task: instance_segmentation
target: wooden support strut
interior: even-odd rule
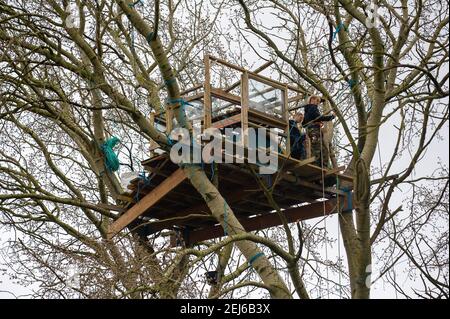
[[[337,199],[331,199],[324,202],[316,202],[303,206],[287,209],[282,212],[289,223],[329,215],[338,212]],[[265,215],[253,217],[254,218],[239,219],[246,232],[264,229],[281,225],[282,223],[277,213],[271,213]],[[224,236],[224,231],[222,225],[217,225],[201,229],[193,230],[185,234],[184,240],[186,244],[191,245],[201,241],[207,240]],[[340,202],[341,207],[348,209],[348,204],[350,204],[345,196]],[[325,207],[325,215],[324,212],[324,205]]]
[[[160,184],[151,192],[144,197],[111,225],[108,230],[107,238],[110,239],[116,235],[124,228],[128,225],[134,220],[138,217],[143,214],[156,203],[164,197],[168,193],[186,179],[186,175],[180,167],[171,175]]]

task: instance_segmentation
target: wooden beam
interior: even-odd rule
[[[204,95],[203,99],[204,103],[204,129],[211,127],[212,121],[212,113],[211,92],[211,85],[210,80],[211,82],[210,73],[210,58],[207,54],[204,58],[205,75],[204,84]]]
[[[252,73],[256,73],[256,74],[262,71],[274,63],[273,61],[268,61],[256,69],[252,71],[254,72]],[[224,90],[228,92],[229,92],[240,85],[240,81],[237,81],[229,87]]]
[[[283,109],[284,119],[286,123],[285,129],[284,133],[286,134],[286,143],[285,154],[291,155],[290,135],[290,129],[289,116],[288,107],[289,109],[288,102],[288,90],[287,86],[285,87],[283,98]]]
[[[241,100],[239,96],[235,95],[220,89],[215,88],[211,88],[211,95],[222,100],[238,105],[242,104],[241,103]]]
[[[217,121],[212,124],[212,127],[220,129],[221,128],[223,128],[232,125],[241,121],[241,116],[240,114],[236,114],[236,115],[226,118],[222,120]]]
[[[333,169],[324,169],[323,176],[324,178],[329,176],[331,175],[335,175],[345,169],[345,166],[341,166]],[[322,179],[322,174],[320,174],[307,179],[309,181],[314,181]]]
[[[286,217],[289,223],[295,222],[337,213],[337,199],[331,199],[323,202],[316,202],[306,205],[294,208],[284,210],[283,213]],[[240,222],[247,232],[264,229],[281,225],[282,223],[277,213],[270,213],[265,215],[250,218],[240,219]],[[206,228],[190,231],[187,238],[184,240],[190,245],[202,241],[220,237],[224,235],[223,227],[221,225],[217,225]],[[343,207],[347,207],[347,201],[345,197],[340,200],[340,205]]]
[[[264,121],[269,124],[275,127],[279,127],[283,129],[284,129],[288,122],[284,120],[260,111],[256,110],[252,108],[249,108],[248,113],[249,113],[249,117],[254,120],[258,120],[261,119],[264,123]]]
[[[186,90],[180,93],[180,96],[183,96],[187,94],[200,89],[203,88],[203,84],[198,84],[194,86],[193,87]]]
[[[164,229],[173,227],[174,225],[179,226],[192,219],[198,219],[202,213],[205,217],[212,216],[209,208],[205,202],[194,207],[185,210],[172,213],[168,211],[168,218],[160,220],[154,223],[148,223],[148,231],[147,235],[150,235]],[[241,190],[230,193],[223,195],[229,205],[231,205],[249,196],[255,192],[250,192],[245,189],[241,189]],[[188,217],[193,215],[196,217]]]
[[[241,77],[241,118],[242,140],[242,145],[244,148],[248,146],[248,123],[249,117],[248,119],[249,105],[249,90],[248,83],[249,79],[248,74],[247,72],[244,72]]]
[[[139,216],[143,214],[163,197],[174,188],[186,179],[186,175],[181,168],[175,171],[175,172],[156,187],[153,191],[148,194],[137,203],[133,206],[124,214],[110,226],[107,236],[109,240],[113,237],[134,220]]]

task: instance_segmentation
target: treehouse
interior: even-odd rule
[[[299,161],[290,156],[289,123],[290,112],[297,108],[299,101],[304,100],[306,93],[292,86],[280,83],[260,74],[270,63],[265,64],[253,72],[213,57],[206,55],[204,83],[182,93],[184,110],[189,120],[199,122],[202,129],[211,128],[220,129],[242,127],[242,134],[237,142],[246,150],[241,161],[216,163],[216,169],[209,164],[202,165],[206,174],[217,182],[219,190],[247,232],[282,225],[281,220],[266,197],[263,188],[270,189],[274,199],[289,223],[351,210],[351,186],[342,191],[336,184],[343,183],[352,186],[352,178],[341,173],[345,167],[322,168],[313,164],[315,159],[310,157]],[[134,179],[129,186],[129,192],[122,197],[127,203],[121,215],[109,228],[108,234],[110,239],[125,228],[142,236],[148,236],[166,230],[172,230],[172,244],[189,246],[202,241],[224,236],[224,229],[211,215],[205,201],[190,183],[182,168],[173,163],[166,152],[157,152],[157,145],[152,150],[152,156],[142,163],[149,177]],[[259,163],[249,163],[247,156],[250,149],[247,128],[271,128],[276,130],[278,149],[275,153],[278,163],[275,174],[260,175],[255,173]],[[165,128],[168,133],[177,125],[174,115],[177,110],[168,105],[165,114],[152,114],[151,121],[156,125]],[[222,83],[222,78],[228,78],[227,85]],[[336,180],[329,186],[326,181]],[[223,157],[229,155],[223,150]]]

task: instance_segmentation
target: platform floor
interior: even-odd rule
[[[259,175],[269,187],[278,179],[273,192],[273,196],[278,205],[287,212],[290,222],[305,219],[322,216],[326,207],[326,214],[337,212],[336,203],[336,195],[340,195],[341,203],[344,204],[346,194],[332,186],[322,188],[322,176],[332,180],[338,178],[352,182],[352,178],[338,173],[344,169],[324,170],[312,164],[313,159],[299,161],[279,154],[279,172],[272,175]],[[166,193],[151,202],[151,205],[141,205],[137,217],[126,222],[129,231],[133,231],[145,236],[154,234],[166,229],[192,233],[190,244],[202,240],[218,237],[224,235],[222,229],[218,223],[210,214],[209,210],[201,196],[190,184],[188,179],[184,178],[179,181],[174,188],[170,188]],[[273,208],[269,203],[250,170],[248,164],[230,164],[220,163],[218,167],[219,189],[236,216],[248,231],[275,226],[281,223]],[[146,182],[141,179],[134,179],[129,186],[128,198],[129,202],[125,207],[128,212],[137,203],[161,191],[157,188],[171,176],[179,170],[179,166],[171,162],[167,154],[162,154],[141,162],[148,173],[149,178]],[[211,178],[212,172],[210,165],[205,164],[204,168],[207,175]],[[123,225],[112,231],[114,235],[122,229]],[[318,200],[328,198],[327,205]]]

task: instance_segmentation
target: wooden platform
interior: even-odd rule
[[[223,229],[211,215],[209,209],[199,194],[191,185],[179,166],[171,162],[166,153],[141,162],[149,173],[149,180],[136,179],[129,185],[130,191],[128,195],[132,200],[126,207],[127,211],[110,226],[109,237],[113,237],[125,227],[143,236],[153,235],[165,229],[174,230],[180,233],[186,245],[205,240],[223,236]],[[279,154],[279,170],[276,174],[260,176],[270,187],[278,174],[279,179],[273,191],[273,197],[290,222],[317,217],[337,212],[337,194],[342,209],[349,209],[347,198],[348,194],[331,187],[322,188],[322,171],[320,167],[312,165],[313,159],[299,161]],[[247,231],[251,231],[280,225],[281,221],[259,187],[247,164],[223,164],[218,164],[219,190]],[[323,175],[332,179],[338,177],[343,180],[351,181],[350,177],[342,175],[336,171],[340,170],[324,170]],[[207,175],[211,177],[211,166],[205,163],[204,168]],[[324,202],[316,200],[323,198],[328,199]]]
[[[251,144],[248,128],[272,128],[277,129],[278,153],[274,154],[278,159],[278,170],[276,174],[257,177],[252,173],[248,165],[252,165],[258,170],[254,164],[218,164],[219,190],[247,232],[282,224],[280,219],[268,202],[256,178],[261,178],[270,186],[277,180],[273,193],[274,199],[290,222],[317,217],[337,212],[340,205],[344,210],[351,208],[351,193],[345,193],[332,187],[322,187],[322,180],[335,182],[337,177],[352,183],[351,178],[339,174],[345,167],[329,170],[323,170],[319,167],[312,165],[313,159],[298,161],[289,157],[291,144],[290,137],[290,110],[295,110],[299,101],[307,97],[307,92],[293,86],[275,81],[258,73],[272,64],[268,62],[252,72],[222,60],[206,55],[204,59],[205,72],[203,84],[197,85],[181,94],[185,102],[183,110],[193,116],[188,120],[200,120],[202,129],[214,127],[222,130],[226,128],[242,128],[239,144],[248,148]],[[212,216],[203,199],[190,184],[181,168],[170,161],[166,153],[144,161],[143,164],[148,173],[149,179],[137,179],[132,183],[128,194],[123,194],[122,198],[129,200],[124,212],[111,226],[108,233],[110,239],[125,228],[144,237],[156,234],[165,229],[176,230],[181,240],[174,240],[174,244],[179,244],[182,240],[187,245],[222,236],[223,232],[222,228]],[[175,108],[183,107],[181,102],[179,105],[167,105],[164,114],[151,113],[151,124],[162,126],[167,133],[172,131]],[[236,83],[226,84],[213,79],[212,74],[221,70],[235,75]],[[210,178],[212,174],[210,165],[205,165],[204,170]],[[198,115],[194,109],[200,110]],[[317,201],[323,198],[327,201]],[[186,109],[186,105],[192,109]]]

